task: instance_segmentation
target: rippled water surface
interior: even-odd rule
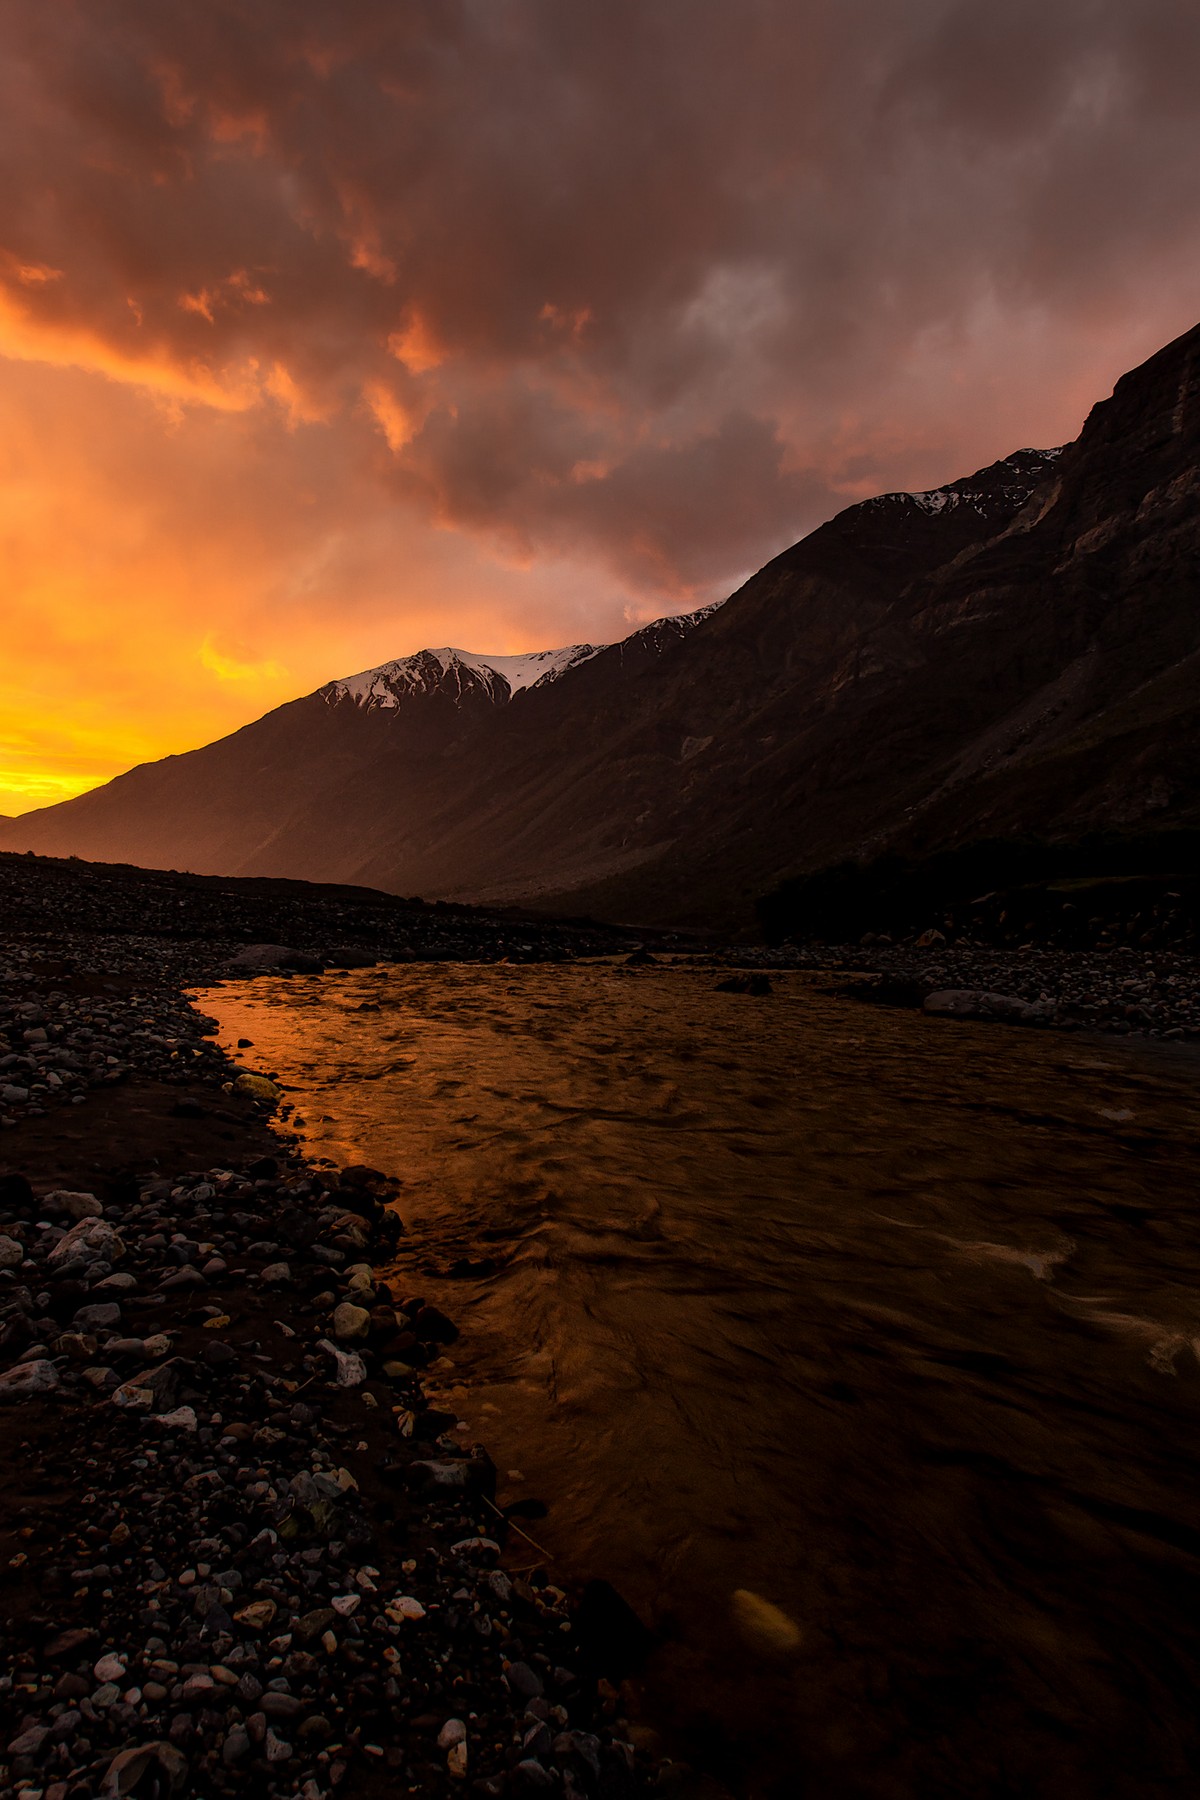
[[[956,1023],[866,1007],[792,974],[766,999],[716,993],[712,970],[595,965],[521,968],[429,964],[322,979],[263,979],[201,996],[249,1067],[277,1071],[295,1100],[311,1153],[380,1166],[403,1179],[407,1238],[398,1279],[447,1308],[464,1329],[448,1384],[454,1406],[496,1457],[505,1498],[537,1494],[552,1510],[533,1530],[561,1577],[606,1575],[664,1637],[649,1674],[650,1711],[684,1747],[749,1795],[1125,1795],[1194,1793],[1200,1769],[1200,1097],[1193,1060],[1143,1046]],[[800,1626],[800,1647],[772,1653],[736,1623],[737,1589],[765,1596]],[[495,1261],[487,1278],[448,1279],[458,1258]]]

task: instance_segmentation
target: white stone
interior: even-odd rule
[[[193,1408],[187,1404],[179,1407],[168,1413],[159,1415],[159,1422],[168,1427],[193,1432],[197,1430],[197,1416]]]
[[[365,1363],[357,1353],[343,1351],[327,1340],[320,1340],[318,1347],[334,1358],[335,1364],[335,1382],[338,1387],[355,1387],[365,1381],[367,1373]]]

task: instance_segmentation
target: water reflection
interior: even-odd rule
[[[1195,1065],[1128,1046],[870,1011],[797,974],[766,999],[714,993],[712,973],[690,968],[435,966],[214,989],[201,999],[252,1067],[277,1069],[298,1103],[312,1153],[384,1167],[404,1180],[405,1274],[461,1321],[453,1400],[511,1476],[508,1494],[535,1492],[552,1504],[538,1531],[561,1575],[607,1574],[667,1638],[652,1678],[656,1711],[751,1795],[1165,1794],[1200,1767],[1195,1701],[1200,1647],[1200,1238]],[[775,1638],[738,1592],[760,1597],[796,1628]],[[452,1283],[445,1270],[487,1256],[496,1273]]]

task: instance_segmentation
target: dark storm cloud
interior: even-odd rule
[[[89,335],[100,367],[156,366],[347,433],[347,453],[444,524],[491,535],[521,555],[569,551],[605,561],[635,587],[682,596],[728,580],[817,521],[859,486],[886,485],[920,457],[986,441],[988,344],[1039,342],[1038,384],[1088,331],[1147,352],[1161,321],[1190,325],[1200,219],[1200,18],[1176,0],[1007,0],[507,0],[328,0],[111,0],[102,8],[61,1],[26,13],[6,63],[0,275],[31,329]]]

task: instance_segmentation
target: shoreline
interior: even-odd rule
[[[315,1169],[269,1125],[277,1097],[247,1094],[183,990],[221,977],[236,946],[85,932],[0,947],[0,1026],[12,1046],[0,1082],[25,1055],[59,1082],[28,1087],[21,1120],[0,1135],[0,1409],[11,1449],[0,1485],[0,1786],[53,1800],[94,1793],[225,1794],[242,1788],[311,1800],[330,1794],[473,1792],[485,1797],[571,1791],[616,1799],[648,1789],[659,1768],[628,1734],[618,1685],[633,1620],[601,1585],[577,1607],[549,1580],[520,1523],[494,1507],[495,1472],[484,1450],[464,1450],[460,1422],[429,1404],[421,1380],[458,1333],[450,1320],[378,1273],[403,1234],[388,1179],[371,1171]]]

